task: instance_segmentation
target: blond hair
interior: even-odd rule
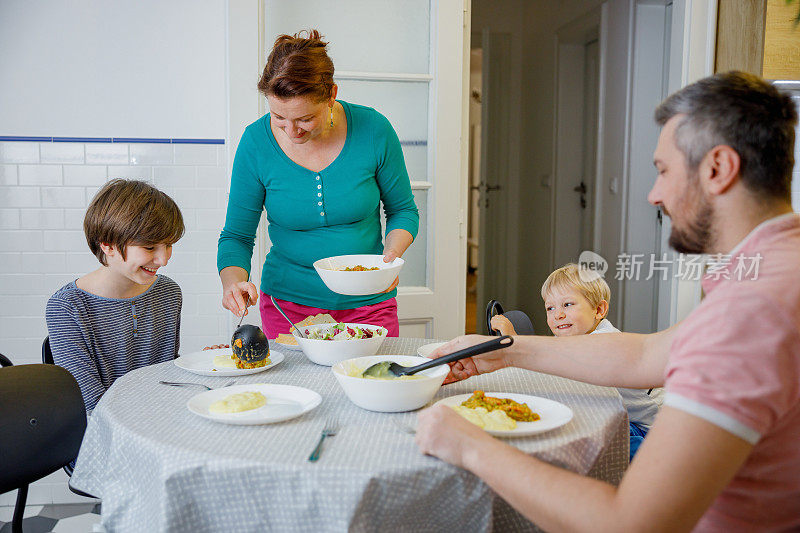
[[[576,290],[587,299],[591,306],[596,308],[603,299],[610,304],[610,288],[602,276],[591,271],[587,271],[582,278],[578,264],[573,263],[569,263],[552,272],[545,281],[541,289],[542,298],[546,300],[547,295],[556,290]],[[586,282],[583,278],[591,279]]]

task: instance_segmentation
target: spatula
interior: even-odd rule
[[[370,366],[362,373],[362,377],[387,378],[399,377],[405,375],[412,375],[423,370],[469,357],[507,347],[513,345],[513,338],[510,336],[502,336],[483,343],[472,346],[412,367],[406,367],[391,361],[383,361]]]

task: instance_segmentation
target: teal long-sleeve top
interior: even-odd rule
[[[419,220],[399,139],[388,120],[372,108],[339,101],[343,107],[347,122],[347,136],[341,152],[331,164],[320,172],[314,172],[293,162],[280,148],[271,130],[269,113],[250,125],[244,131],[235,155],[225,224],[218,242],[217,269],[238,265],[249,272],[256,231],[262,209],[266,209],[271,248],[266,257],[260,285],[263,292],[288,301],[325,309],[351,309],[380,302],[395,296],[396,290],[378,295],[348,296],[329,291],[313,268],[313,262],[324,257],[351,254],[383,254],[383,249],[379,208],[382,202],[386,219],[386,233],[398,228],[407,230],[416,238]]]

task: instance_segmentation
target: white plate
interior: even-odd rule
[[[422,346],[417,349],[417,353],[422,357],[431,358],[431,352],[447,343],[445,342],[438,342],[434,343],[427,344]]]
[[[240,376],[257,373],[264,371],[275,366],[284,360],[284,356],[280,351],[271,350],[269,355],[270,363],[262,367],[250,369],[226,368],[222,368],[214,370],[213,362],[215,357],[221,355],[229,355],[232,353],[230,348],[223,348],[196,352],[181,356],[174,360],[174,364],[180,368],[199,375],[223,377]]]
[[[485,391],[486,396],[511,399],[519,403],[526,403],[532,411],[540,415],[540,420],[532,422],[517,422],[517,427],[513,430],[505,430],[501,431],[487,430],[491,435],[501,437],[517,437],[533,435],[555,429],[565,425],[572,419],[573,413],[571,409],[562,403],[548,399],[529,395],[510,393],[493,392]],[[460,404],[472,396],[471,394],[463,394],[445,398],[435,403],[453,407]]]
[[[257,383],[230,386],[203,392],[194,396],[188,400],[187,407],[191,412],[210,420],[222,423],[238,425],[256,425],[273,423],[288,420],[301,415],[315,408],[321,403],[322,399],[317,392],[297,386]],[[259,408],[237,413],[210,413],[208,409],[211,404],[233,394],[243,392],[261,392],[266,398],[266,404]]]

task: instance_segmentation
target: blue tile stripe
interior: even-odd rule
[[[112,143],[112,138],[86,137],[53,137],[53,142],[67,142],[102,143]]]
[[[225,139],[198,139],[176,138],[124,138],[102,137],[50,137],[28,136],[0,136],[0,142],[65,142],[88,143],[142,143],[165,144],[210,144],[221,145],[225,144]]]
[[[0,141],[14,141],[37,142],[52,142],[53,138],[51,137],[45,137],[23,136],[0,136]]]
[[[224,139],[172,139],[172,144],[224,144]]]
[[[113,138],[113,142],[118,143],[144,143],[163,144],[167,144],[171,143],[171,139],[167,138]]]

